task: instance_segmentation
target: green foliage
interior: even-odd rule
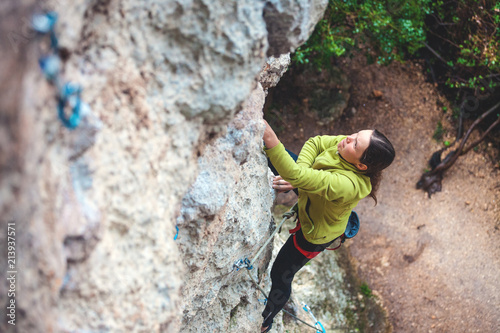
[[[387,64],[395,60],[403,61],[410,56],[420,56],[424,50],[433,56],[431,63],[439,63],[448,69],[438,79],[448,87],[472,89],[479,93],[484,93],[500,85],[500,32],[500,2],[488,0],[452,0],[448,1],[414,0],[330,0],[324,19],[318,23],[314,32],[308,41],[295,52],[292,59],[299,64],[313,63],[318,68],[330,67],[332,57],[342,57],[351,56],[353,50],[364,49],[369,62],[376,61],[381,64]]]
[[[362,294],[367,297],[371,297],[373,296],[372,291],[369,286],[365,283],[364,283],[360,286],[361,292]]]
[[[444,132],[444,130],[441,122],[439,121],[437,124],[436,128],[433,135],[433,138],[437,141],[441,140],[443,136]]]
[[[300,64],[312,62],[318,67],[329,66],[330,58],[349,55],[350,51],[364,45],[368,38],[371,42],[371,48],[367,47],[367,56],[382,64],[387,64],[394,60],[403,60],[407,53],[412,54],[421,47],[426,37],[424,17],[431,12],[432,0],[411,0],[407,1],[391,0],[371,0],[367,1],[355,0],[330,0],[324,19],[319,22],[313,34],[306,44],[297,49],[293,59]]]
[[[329,63],[332,56],[339,57],[345,54],[347,49],[354,46],[354,38],[350,37],[344,36],[343,27],[336,27],[327,20],[323,19],[318,24],[315,31],[306,44],[297,49],[293,56],[294,61],[301,64],[308,64],[312,58],[314,64],[319,68],[323,67]]]
[[[452,62],[446,74],[447,78],[445,85],[451,88],[465,88],[472,89],[481,94],[494,87],[499,86],[498,80],[492,80],[500,70],[500,2],[493,1],[456,0],[447,2],[437,1],[434,7],[434,13],[430,16],[429,33],[438,38],[435,44],[441,43],[441,55]]]

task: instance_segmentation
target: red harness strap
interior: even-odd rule
[[[299,246],[297,241],[296,238],[296,232],[300,230],[301,228],[301,226],[300,221],[297,221],[296,227],[290,230],[289,231],[290,234],[293,234],[293,239],[295,248],[305,256],[306,258],[311,259],[318,255],[318,254],[322,252],[313,252],[307,251],[303,249]]]
[[[307,251],[303,249],[299,246],[297,241],[296,238],[296,232],[300,230],[301,226],[300,221],[297,220],[297,223],[295,228],[289,230],[289,234],[293,234],[294,247],[295,246],[297,250],[303,254],[306,258],[311,259],[318,255],[318,254],[322,252],[315,252]],[[342,243],[341,241],[340,243],[337,247],[333,248],[326,248],[326,250],[336,250],[341,247]],[[344,236],[342,235],[343,236],[338,236],[340,237]]]
[[[296,227],[294,228],[289,230],[290,235],[291,234],[295,234],[299,229],[300,231],[301,227],[300,221],[297,220]]]
[[[297,242],[296,240],[296,236],[294,233],[293,238],[294,244],[297,250],[299,250],[306,258],[311,259],[312,259],[320,253],[322,252],[313,252],[307,251],[301,248],[300,247]]]

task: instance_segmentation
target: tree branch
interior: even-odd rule
[[[433,49],[425,42],[422,42],[422,44],[428,48],[436,57],[449,66],[446,60],[444,59]],[[451,67],[453,67],[452,65]]]
[[[483,141],[486,136],[496,125],[500,124],[500,117],[498,117],[498,119],[493,123],[490,126],[482,135],[479,139],[472,143],[468,148],[463,151],[460,155],[464,155],[465,154],[480,143],[482,141]]]
[[[448,160],[445,159],[446,162],[439,164],[436,168],[431,171],[431,174],[435,174],[439,172],[443,172],[453,165],[454,163],[462,153],[465,143],[470,135],[473,129],[485,118],[499,107],[500,107],[500,102],[499,102],[487,111],[482,114],[479,118],[475,120],[468,130],[461,142],[457,150],[454,152],[452,157]],[[490,126],[487,131],[489,131],[494,127]],[[496,127],[498,120],[493,123]]]

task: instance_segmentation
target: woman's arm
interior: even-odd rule
[[[285,150],[283,145],[280,143],[273,148],[266,151],[266,152],[271,161],[280,175],[293,186],[307,192],[319,195],[330,201],[339,199],[346,202],[356,196],[358,191],[352,181],[345,175],[339,172],[331,172],[323,170],[318,170],[303,166],[295,163]]]
[[[264,120],[266,127],[263,138],[266,149],[270,149],[278,145],[280,142],[275,133],[268,123],[268,122]],[[274,176],[273,183],[272,187],[280,193],[289,191],[295,189],[290,183],[286,181],[280,176]]]
[[[307,167],[311,167],[314,163],[317,156],[327,149],[332,147],[338,141],[338,137],[334,136],[317,136],[313,137],[306,141],[300,152],[297,160],[297,164]]]
[[[355,191],[354,185],[346,176],[336,173],[327,172],[322,170],[315,170],[306,166],[297,164],[287,153],[269,124],[265,121],[266,127],[263,138],[266,148],[266,153],[282,178],[290,183],[290,186],[323,196],[328,200],[350,197]],[[306,154],[310,156],[314,159],[313,154],[319,150],[322,151],[327,148],[326,144],[331,144],[332,137],[313,137],[311,142],[316,148]],[[274,185],[273,188],[281,190]]]
[[[280,142],[277,136],[266,120],[264,120],[266,127],[263,138],[264,142],[265,145],[267,149],[270,149],[274,147],[280,143]]]

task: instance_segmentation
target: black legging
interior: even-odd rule
[[[271,271],[272,286],[266,306],[262,314],[264,318],[263,327],[269,326],[278,312],[282,309],[290,297],[291,291],[291,286],[294,276],[310,259],[306,258],[295,246],[293,240],[293,236],[290,236],[287,241],[280,250],[276,258]],[[325,244],[314,244],[310,243],[305,239],[301,230],[296,233],[296,239],[298,244],[301,249],[312,252],[321,252],[327,248],[333,241]]]

